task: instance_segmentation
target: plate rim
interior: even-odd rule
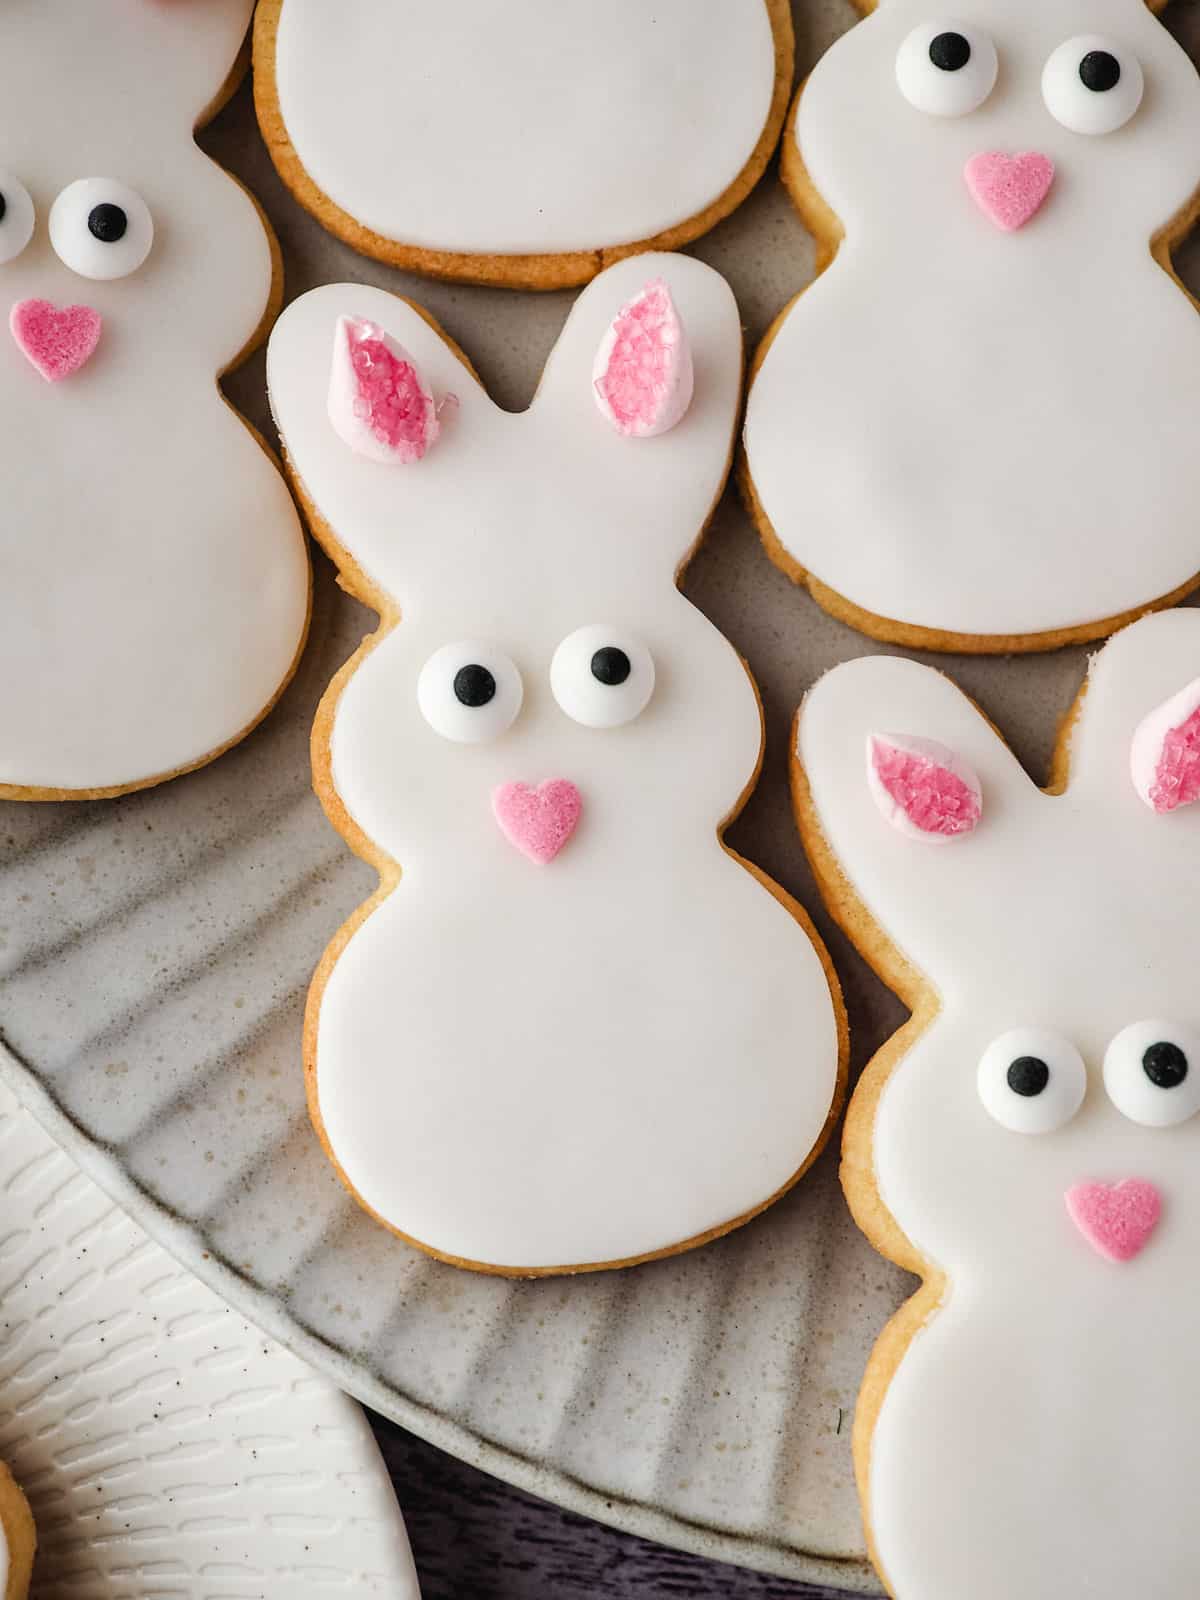
[[[824,1555],[757,1536],[736,1534],[649,1504],[605,1493],[568,1473],[496,1443],[380,1379],[284,1311],[275,1297],[256,1287],[205,1242],[197,1229],[145,1191],[116,1158],[76,1123],[22,1058],[0,1037],[0,1076],[24,1107],[95,1183],[179,1262],[249,1321],[360,1402],[428,1443],[526,1493],[607,1526],[697,1556],[856,1596],[883,1594],[868,1560]]]
[[[8,1382],[21,1385],[31,1361],[19,1330],[47,1325],[51,1344],[33,1352],[37,1362],[51,1346],[64,1354],[79,1336],[77,1296],[71,1288],[52,1289],[65,1259],[67,1270],[77,1272],[85,1255],[94,1265],[77,1284],[96,1274],[126,1282],[125,1268],[138,1263],[128,1311],[135,1337],[111,1349],[119,1359],[118,1395],[112,1388],[111,1359],[67,1365],[65,1397],[59,1365],[48,1383],[33,1375],[36,1392],[11,1409],[5,1426],[17,1426],[16,1454],[9,1456],[39,1518],[39,1496],[71,1497],[76,1489],[62,1445],[73,1442],[77,1458],[103,1474],[119,1470],[110,1458],[114,1439],[122,1443],[164,1427],[161,1394],[151,1401],[152,1416],[134,1425],[126,1415],[124,1433],[97,1436],[89,1425],[96,1403],[120,1407],[129,1397],[147,1402],[146,1378],[175,1345],[175,1324],[200,1320],[200,1348],[235,1354],[234,1390],[220,1377],[220,1398],[206,1390],[197,1370],[214,1357],[191,1350],[193,1382],[172,1372],[186,1409],[206,1409],[210,1431],[202,1457],[188,1456],[179,1466],[202,1487],[213,1488],[213,1470],[229,1471],[250,1441],[238,1437],[237,1411],[224,1423],[219,1414],[238,1393],[236,1385],[281,1384],[293,1398],[305,1391],[304,1422],[281,1423],[287,1443],[313,1449],[313,1431],[329,1426],[343,1439],[333,1444],[338,1480],[369,1479],[378,1504],[362,1506],[356,1486],[343,1493],[342,1516],[351,1497],[383,1541],[367,1556],[373,1593],[381,1582],[407,1600],[420,1600],[419,1581],[403,1511],[383,1453],[363,1407],[324,1374],[303,1362],[288,1346],[269,1337],[162,1244],[133,1213],[122,1207],[69,1146],[59,1141],[0,1062],[0,1119],[4,1124],[1,1185],[10,1201],[8,1214],[26,1261],[12,1292],[24,1301],[15,1312],[17,1366],[8,1372]],[[78,1500],[67,1527],[37,1527],[33,1592],[57,1592],[79,1555],[116,1541],[127,1557],[139,1537],[162,1538],[163,1528],[104,1527],[104,1518],[117,1509],[102,1502],[86,1509]],[[123,1469],[126,1492],[159,1505],[174,1503],[180,1516],[173,1531],[185,1536],[188,1525],[181,1484],[163,1485],[156,1462],[176,1454],[176,1446],[165,1451],[144,1451]],[[240,1485],[256,1514],[248,1523],[243,1558],[271,1565],[262,1578],[282,1573],[280,1549],[260,1551],[258,1539],[271,1540],[267,1487],[278,1474],[267,1471],[259,1489],[249,1477]],[[179,1570],[180,1593],[192,1594],[203,1584],[205,1555],[193,1548]],[[123,1302],[120,1289],[102,1288],[83,1314],[107,1322]],[[92,1572],[106,1595],[121,1587],[120,1566]],[[169,1268],[167,1310],[154,1311],[151,1285],[161,1283],[164,1267]],[[20,1421],[52,1393],[50,1426]],[[233,1345],[212,1344],[214,1314],[232,1319],[220,1329]],[[98,1511],[102,1523],[89,1535],[87,1518]],[[365,1553],[350,1537],[361,1575]],[[28,1276],[29,1262],[45,1264],[47,1270]],[[195,1331],[180,1333],[184,1347],[197,1340]],[[141,1346],[141,1358],[126,1358],[135,1345]],[[41,1565],[43,1553],[51,1560],[49,1572]]]

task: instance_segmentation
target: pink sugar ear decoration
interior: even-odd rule
[[[1014,155],[992,151],[977,154],[968,160],[964,169],[964,178],[970,194],[984,215],[1003,232],[1016,232],[1033,218],[1047,197],[1055,175],[1054,163],[1040,152],[1026,152]]]
[[[582,798],[575,785],[564,779],[547,780],[536,788],[522,783],[510,783],[497,787],[492,796],[493,811],[497,822],[508,841],[535,863],[546,864],[553,860],[567,843],[577,827],[582,811]]]
[[[1131,774],[1135,789],[1145,804],[1158,814],[1167,814],[1200,800],[1200,677],[1152,711],[1140,724],[1133,735],[1130,754]]]
[[[370,321],[342,316],[336,324],[327,411],[335,432],[356,454],[383,464],[406,465],[420,461],[439,435],[438,410],[413,358],[383,329]]]
[[[963,758],[937,741],[900,735],[872,733],[867,738],[867,780],[873,799],[886,820],[908,837],[928,843],[944,844],[975,830],[982,816],[982,791],[976,772]]]
[[[1077,1228],[1093,1249],[1110,1261],[1124,1263],[1132,1260],[1144,1249],[1161,1217],[1162,1201],[1159,1191],[1153,1184],[1139,1179],[1128,1179],[1115,1185],[1100,1183],[1081,1183],[1068,1190],[1065,1197],[1068,1212]]]
[[[10,314],[10,330],[20,350],[47,382],[57,383],[77,372],[89,361],[98,346],[103,327],[102,316],[90,307],[79,305],[60,308],[45,300],[29,299],[15,303]]]
[[[656,437],[677,425],[687,412],[693,396],[694,374],[689,341],[666,282],[655,278],[621,309],[599,345],[593,372],[594,391],[601,414],[623,436],[638,438]]]

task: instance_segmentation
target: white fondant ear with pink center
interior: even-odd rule
[[[884,818],[906,836],[930,844],[944,844],[974,831],[982,816],[982,790],[977,773],[963,757],[935,740],[899,735],[870,733],[867,739],[867,779],[871,794]]]
[[[668,287],[662,279],[654,279],[622,307],[605,334],[597,353],[593,379],[597,403],[602,415],[622,435],[638,438],[654,437],[670,430],[683,419],[692,401],[694,384],[693,360],[687,334]]]
[[[1166,814],[1200,800],[1200,677],[1196,679],[1149,714],[1139,725],[1133,736],[1130,755],[1131,776],[1137,792],[1147,806],[1159,814]]]
[[[410,353],[382,328],[367,319],[341,316],[336,323],[328,400],[329,419],[338,435],[354,453],[384,464],[405,465],[420,461],[438,436],[439,424],[434,398]]]

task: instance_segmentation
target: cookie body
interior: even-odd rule
[[[0,708],[0,795],[19,798],[86,796],[135,788],[203,762],[242,735],[271,705],[295,662],[308,618],[308,568],[300,525],[282,478],[261,443],[222,398],[216,382],[264,329],[277,277],[272,243],[252,199],[197,149],[192,131],[223,91],[250,22],[250,0],[216,0],[199,14],[123,0],[96,12],[61,0],[21,0],[0,18],[0,74],[4,129],[0,269],[7,329],[0,358],[1,448],[7,487],[0,513],[0,674],[11,687]]]
[[[779,136],[792,78],[792,29],[787,0],[708,0],[701,17],[690,0],[612,0],[585,8],[540,0],[505,8],[484,0],[452,0],[437,6],[413,6],[398,0],[267,0],[258,9],[255,55],[256,95],[264,136],[286,183],[323,224],[367,255],[439,276],[541,289],[583,283],[617,256],[650,244],[666,249],[697,237],[735,207],[758,179]]]
[[[1189,1268],[1200,1128],[1200,1033],[1190,927],[1200,876],[1200,717],[1200,614],[1186,610],[1145,618],[1117,635],[1092,664],[1085,691],[1064,729],[1052,792],[1038,790],[980,712],[942,675],[910,661],[877,656],[838,667],[812,689],[797,718],[796,794],[799,822],[831,909],[867,958],[913,1010],[915,1019],[878,1054],[854,1093],[843,1146],[843,1181],[856,1218],[877,1247],[925,1281],[881,1336],[860,1392],[854,1444],[865,1518],[878,1569],[896,1600],[1005,1600],[1015,1594],[1042,1595],[1069,1573],[1097,1600],[1187,1593],[1200,1556],[1188,1485],[1200,1465],[1194,1347],[1200,1332],[1200,1291]],[[899,829],[868,781],[869,741],[900,739],[933,740],[978,780],[979,814],[971,825],[932,842]],[[914,781],[912,760],[885,768],[908,817],[956,830],[960,796],[945,766]],[[1130,767],[1139,730],[1154,732],[1157,805],[1148,804]],[[1190,686],[1191,702],[1158,725],[1157,712]]]
[[[886,0],[828,51],[804,86],[785,140],[784,174],[829,266],[783,313],[760,350],[744,433],[752,506],[771,555],[837,616],[878,637],[920,647],[977,650],[1037,649],[1101,635],[1144,610],[1177,599],[1200,574],[1196,511],[1200,469],[1188,438],[1200,395],[1200,317],[1170,269],[1169,249],[1192,222],[1200,170],[1200,81],[1190,60],[1140,0],[1103,0],[1083,18],[1067,0],[1018,8],[971,0],[944,29],[914,0]],[[936,40],[955,40],[945,51],[945,69],[929,57]]]
[[[819,949],[799,908],[719,841],[757,774],[762,728],[753,684],[737,655],[675,585],[725,480],[738,402],[742,342],[734,298],[715,272],[684,257],[650,256],[614,266],[576,304],[528,413],[502,413],[444,339],[414,307],[371,287],[322,287],[288,307],[271,340],[267,377],[289,464],[314,525],[355,592],[382,613],[382,625],[329,690],[313,736],[316,785],[336,826],[381,875],[381,890],[335,938],[313,985],[306,1030],[313,1120],[344,1180],[379,1220],[436,1255],[485,1270],[537,1273],[616,1265],[697,1243],[746,1219],[792,1183],[820,1145],[839,1088],[840,1016]],[[372,363],[399,349],[439,409],[438,432],[420,459],[390,464],[353,452],[330,420],[330,362],[345,318],[375,329]],[[623,415],[628,392],[593,369],[614,320],[650,279],[669,294],[690,353],[670,370],[695,375],[685,415],[656,436],[621,434],[598,405],[597,382]],[[663,384],[671,416],[687,380]]]

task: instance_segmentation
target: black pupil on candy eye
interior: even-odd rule
[[[606,646],[597,650],[591,658],[590,669],[593,677],[602,685],[614,687],[621,685],[629,678],[632,668],[628,655],[618,647]]]
[[[7,210],[7,203],[4,195],[0,192],[0,220],[2,222]]]
[[[959,71],[969,62],[971,55],[971,48],[967,39],[961,34],[954,32],[943,32],[934,38],[929,47],[929,56],[932,63],[941,70],[949,72]]]
[[[486,705],[494,698],[497,686],[493,674],[481,664],[473,663],[462,666],[456,673],[453,682],[453,687],[456,698],[465,707],[478,708]]]
[[[1031,1098],[1041,1094],[1048,1084],[1050,1075],[1048,1066],[1042,1059],[1031,1056],[1023,1056],[1014,1060],[1008,1068],[1007,1077],[1008,1086],[1015,1094],[1027,1098]]]
[[[1091,91],[1101,93],[1111,90],[1120,81],[1121,71],[1119,61],[1111,53],[1101,50],[1094,50],[1087,53],[1080,62],[1079,76],[1085,87]]]
[[[1175,1044],[1168,1041],[1159,1041],[1149,1046],[1142,1058],[1143,1071],[1152,1083],[1162,1089],[1175,1088],[1183,1082],[1188,1072],[1188,1060],[1183,1050]]]
[[[91,234],[99,241],[105,243],[117,243],[124,237],[128,226],[127,213],[120,207],[111,203],[101,203],[92,209],[88,217],[88,227]]]

